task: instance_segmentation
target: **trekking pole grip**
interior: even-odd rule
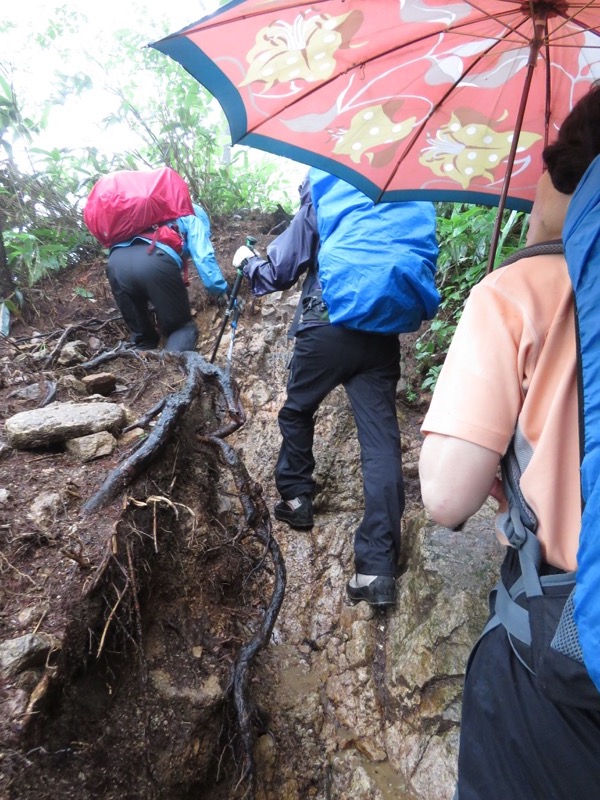
[[[243,277],[243,265],[239,265],[236,270],[236,276],[231,290],[229,303],[228,306],[228,314],[233,310],[237,296]],[[246,240],[246,246],[254,252],[254,248],[257,242],[256,237],[247,235]]]

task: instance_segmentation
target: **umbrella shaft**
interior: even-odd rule
[[[493,270],[497,251],[503,215],[509,188],[510,180],[518,145],[521,129],[534,72],[537,64],[539,51],[544,41],[546,28],[547,9],[541,7],[534,18],[534,34],[530,44],[529,57],[527,65],[524,84],[516,119],[515,128],[507,161],[506,175],[499,200],[498,211],[494,226],[490,251],[486,271],[486,275]]]

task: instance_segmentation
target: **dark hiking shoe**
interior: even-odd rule
[[[132,341],[129,346],[135,350],[144,351],[156,350],[159,346],[159,339],[150,341],[148,340]]]
[[[286,522],[291,527],[297,529],[308,529],[313,527],[313,509],[312,498],[308,495],[302,495],[291,500],[283,500],[276,504],[274,508],[274,515],[276,519]]]
[[[352,579],[347,583],[347,592],[349,597],[353,602],[366,601],[372,606],[383,607],[396,605],[396,584],[394,578],[387,576],[376,576],[370,583],[361,586],[355,574]]]

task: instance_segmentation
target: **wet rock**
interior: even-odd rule
[[[115,390],[117,382],[115,376],[111,373],[105,372],[86,375],[82,380],[83,383],[90,394],[99,394],[104,396],[108,396]]]
[[[42,493],[35,498],[31,505],[28,515],[38,526],[44,529],[48,528],[55,522],[57,517],[63,506],[61,495],[57,492],[46,491]]]
[[[70,366],[75,364],[82,363],[88,358],[88,354],[86,345],[83,341],[77,340],[76,341],[68,342],[63,346],[58,359],[58,363],[64,366]]]
[[[118,443],[119,447],[125,447],[137,441],[141,440],[141,438],[146,436],[146,431],[142,428],[137,427],[127,431],[121,435],[118,439]]]
[[[48,606],[31,605],[33,606],[27,606],[21,609],[17,615],[17,619],[21,627],[25,628],[28,627],[35,627],[35,624],[48,613]]]
[[[69,440],[66,444],[67,451],[82,462],[87,462],[111,454],[117,445],[117,441],[113,435],[107,431],[101,431],[97,433]]]
[[[447,800],[456,777],[456,751],[464,669],[472,646],[483,627],[487,612],[486,598],[498,572],[501,550],[493,534],[493,510],[487,507],[469,522],[466,531],[457,533],[427,523],[425,516],[413,519],[413,528],[407,531],[410,542],[409,566],[400,583],[397,612],[389,621],[386,658],[389,668],[389,688],[391,699],[405,710],[393,727],[389,727],[386,734],[387,753],[393,766],[411,777],[411,784],[421,797],[431,800]]]
[[[12,677],[25,670],[37,666],[44,666],[51,652],[57,648],[57,642],[53,637],[43,634],[27,634],[22,636],[0,643],[0,669],[5,676]]]
[[[211,676],[202,684],[198,686],[176,686],[170,674],[163,670],[152,670],[149,675],[155,690],[166,700],[184,701],[194,706],[202,707],[220,701],[223,697],[224,693],[216,676]]]
[[[94,336],[90,336],[87,341],[87,344],[91,351],[97,351],[103,348],[103,344],[101,340]]]
[[[6,420],[6,432],[9,444],[18,449],[38,447],[64,441],[104,430],[112,431],[123,426],[125,413],[121,406],[115,404],[89,402],[91,403],[53,403],[41,409],[36,409],[19,413]]]
[[[122,409],[124,416],[124,426],[128,426],[134,424],[138,419],[138,413],[134,410],[123,404],[118,405]]]
[[[37,400],[41,398],[42,394],[42,386],[38,383],[34,383],[15,390],[8,395],[9,398],[15,398],[29,400]]]
[[[278,797],[289,788],[292,796],[309,797],[309,772],[324,797],[375,800],[391,797],[407,800],[449,800],[454,790],[463,677],[468,654],[481,629],[488,591],[495,579],[501,553],[491,532],[491,509],[487,509],[459,535],[431,525],[422,507],[409,507],[403,521],[403,575],[398,581],[398,606],[385,613],[376,612],[365,603],[348,604],[344,586],[353,569],[353,537],[362,515],[363,501],[359,451],[354,422],[345,392],[340,388],[329,395],[319,408],[315,430],[315,528],[302,535],[275,521],[274,531],[285,558],[288,578],[286,596],[266,658],[274,668],[276,688],[260,698],[278,732],[275,742],[263,740],[256,756],[265,782],[263,798]],[[285,294],[260,301],[261,324],[245,330],[244,375],[240,379],[244,407],[253,412],[234,440],[252,477],[261,483],[270,506],[278,498],[272,475],[281,441],[276,416],[285,398],[287,366],[293,348],[286,336],[298,295]],[[404,445],[404,472],[407,485],[418,486],[419,441],[408,436],[400,403],[399,416]],[[292,763],[288,775],[280,765]]]
[[[345,652],[348,665],[349,668],[364,666],[370,662],[373,656],[374,648],[374,643],[373,626],[367,621],[358,620],[352,624],[352,637],[346,645]]]
[[[402,468],[403,470],[403,474],[405,477],[413,477],[417,478],[419,474],[419,469],[418,460],[416,459],[413,461],[404,461]]]
[[[58,386],[68,391],[73,391],[79,394],[85,395],[87,393],[87,389],[84,383],[73,375],[66,374],[60,377],[57,382]]]

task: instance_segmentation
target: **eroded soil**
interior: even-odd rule
[[[225,403],[217,385],[205,385],[171,439],[147,471],[114,502],[93,515],[82,515],[81,508],[139,445],[140,439],[123,438],[112,455],[83,464],[61,447],[22,451],[3,449],[0,459],[0,643],[26,635],[45,636],[50,644],[41,661],[0,680],[0,797],[23,800],[110,798],[237,798],[247,792],[239,729],[229,690],[232,664],[262,623],[274,585],[274,571],[263,543],[249,533],[238,485],[217,451],[203,437],[223,424]],[[128,336],[112,300],[101,259],[69,270],[30,292],[23,318],[14,321],[9,341],[0,343],[1,441],[5,419],[23,410],[42,406],[49,400],[82,402],[81,376],[107,370],[116,376],[116,388],[106,400],[125,405],[131,421],[139,420],[164,397],[178,391],[186,379],[179,361],[154,355],[116,358],[91,370],[59,361],[65,344],[75,342],[87,361],[113,348]],[[271,238],[272,218],[257,216],[215,224],[213,234],[218,261],[232,280],[231,255],[248,232],[258,236],[261,250]],[[190,292],[201,334],[197,351],[209,358],[222,317],[222,309],[205,294],[194,272]],[[403,435],[417,439],[419,415],[406,410]],[[415,473],[407,475],[409,503],[418,501]],[[242,286],[246,319],[252,320],[254,302]],[[229,335],[227,331],[216,362],[223,364]],[[267,721],[253,718],[251,722],[258,731]],[[155,421],[149,421],[140,437],[147,436]],[[261,487],[252,487],[260,505]],[[252,680],[262,683],[268,676],[254,675]]]

